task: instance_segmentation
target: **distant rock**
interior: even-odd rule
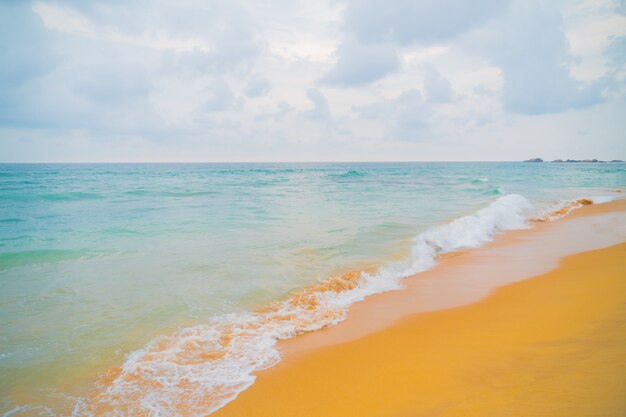
[[[579,163],[577,162],[592,163],[601,163],[606,162],[595,159],[590,159],[578,160],[568,159],[564,162],[572,162]]]
[[[570,159],[564,160],[560,159],[556,159],[550,162],[557,163],[564,163],[562,162],[571,163],[604,163],[608,161],[604,161],[600,160],[593,158],[595,159],[586,159],[582,160],[576,159]],[[529,159],[524,161],[525,162],[544,162],[543,159],[539,158],[533,158]],[[619,160],[612,160],[609,162],[623,162],[625,161]]]

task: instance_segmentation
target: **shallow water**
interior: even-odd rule
[[[238,319],[317,281],[348,271],[375,270],[409,258],[416,259],[434,242],[443,247],[475,245],[499,231],[517,227],[503,222],[500,212],[514,210],[524,219],[576,198],[609,195],[612,189],[626,186],[626,163],[587,164],[461,163],[347,163],[343,164],[106,164],[0,165],[0,412],[22,415],[64,415],[85,413],[74,398],[84,396],[99,372],[133,361],[126,355],[139,351],[157,336],[165,335],[178,340],[177,331],[234,316]],[[495,222],[492,208],[486,215],[462,222],[435,237],[425,231],[493,205],[494,201],[501,201]],[[416,236],[427,236],[427,246],[421,245]],[[211,343],[209,332],[203,334],[203,343]],[[522,195],[523,202],[507,196]],[[161,415],[178,415],[163,409]]]

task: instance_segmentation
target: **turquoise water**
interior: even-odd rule
[[[577,198],[610,195],[612,189],[626,187],[626,163],[587,164],[461,163],[288,163],[268,164],[0,164],[0,412],[16,411],[14,415],[70,415],[76,397],[86,394],[84,386],[105,369],[125,362],[129,353],[140,349],[157,336],[175,334],[178,330],[202,324],[229,313],[245,314],[288,296],[293,291],[345,271],[380,267],[410,254],[414,237],[430,229],[473,213],[506,196],[516,193],[530,202],[520,207],[526,218]]]

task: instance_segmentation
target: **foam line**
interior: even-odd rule
[[[533,207],[523,196],[513,194],[500,197],[483,209],[417,235],[413,240],[409,258],[402,262],[391,263],[375,271],[350,272],[295,292],[288,299],[276,302],[257,312],[228,314],[212,318],[208,323],[185,329],[173,335],[156,339],[143,348],[128,355],[123,365],[104,376],[101,381],[102,390],[77,414],[89,413],[111,416],[143,415],[167,417],[204,415],[215,411],[233,399],[255,381],[254,372],[273,366],[281,359],[276,347],[277,341],[332,325],[344,319],[350,305],[372,294],[401,288],[402,278],[432,268],[438,255],[463,249],[477,247],[489,241],[500,232],[528,227],[526,215]]]

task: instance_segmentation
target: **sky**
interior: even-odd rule
[[[0,162],[408,161],[517,160],[529,158],[626,159],[626,0],[328,0],[309,1],[287,0],[252,1],[240,0],[46,0],[42,1],[4,0],[0,2]]]

